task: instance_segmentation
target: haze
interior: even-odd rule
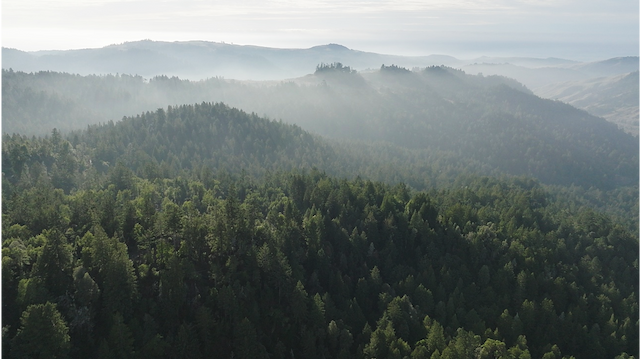
[[[594,60],[620,56],[638,56],[638,2],[634,0],[486,1],[393,1],[287,1],[281,0],[259,1],[153,1],[97,0],[87,1],[5,0],[2,4],[2,45],[26,51],[90,48],[143,39],[162,41],[202,40],[285,48],[305,48],[320,44],[337,43],[359,50],[400,55],[426,55],[440,53],[459,57],[488,56],[515,56],[560,57],[578,60]]]

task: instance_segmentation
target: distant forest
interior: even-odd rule
[[[602,189],[610,189],[623,185],[635,185],[638,181],[638,138],[620,133],[616,126],[565,104],[538,98],[517,82],[498,76],[485,77],[468,75],[461,71],[443,67],[430,67],[416,73],[394,66],[383,66],[376,72],[361,75],[340,64],[320,64],[317,72],[296,82],[252,86],[244,83],[215,79],[199,82],[182,81],[176,78],[158,77],[146,83],[142,78],[129,76],[85,77],[55,73],[28,74],[3,71],[3,133],[48,134],[54,127],[63,132],[114,119],[119,120],[126,115],[153,111],[170,104],[218,101],[259,114],[297,124],[306,130],[331,138],[384,142],[412,150],[424,150],[428,153],[447,153],[463,161],[473,161],[481,164],[483,175],[501,173],[532,176],[550,184],[592,186]]]
[[[540,99],[515,81],[497,76],[471,76],[447,67],[433,67],[412,71],[393,65],[363,74],[341,64],[320,64],[314,74],[291,82],[255,86],[216,78],[196,83],[162,76],[148,81],[134,76],[80,76],[48,72],[28,74],[3,70],[2,205],[2,355],[13,358],[209,358],[557,358],[639,358],[638,140],[612,124],[562,103]]]

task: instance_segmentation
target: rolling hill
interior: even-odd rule
[[[546,183],[604,188],[612,188],[637,183],[637,139],[617,129],[615,125],[559,102],[541,99],[513,80],[497,76],[474,76],[447,67],[431,67],[415,72],[396,66],[383,66],[379,71],[357,73],[347,67],[338,69],[328,67],[313,74],[286,82],[251,83],[214,79],[197,82],[161,77],[145,82],[142,78],[126,76],[88,77],[54,73],[27,74],[6,71],[3,83],[3,132],[21,131],[19,126],[44,129],[47,124],[29,122],[57,115],[57,125],[77,121],[75,128],[82,128],[89,123],[118,119],[132,111],[154,111],[164,103],[177,105],[202,101],[223,102],[246,111],[296,124],[304,129],[327,137],[346,141],[385,142],[407,150],[442,153],[479,164],[480,172],[487,174],[498,173],[533,176]]]
[[[376,142],[334,142],[314,136],[295,125],[266,119],[222,104],[203,103],[158,109],[64,135],[54,130],[49,137],[4,136],[2,141],[3,241],[3,326],[8,339],[2,350],[20,358],[50,347],[76,357],[92,357],[99,341],[99,356],[140,354],[149,357],[171,357],[212,353],[251,358],[293,354],[306,357],[382,357],[386,351],[427,358],[431,352],[466,358],[478,353],[508,352],[517,358],[578,356],[582,358],[623,357],[637,353],[638,238],[634,232],[625,230],[617,221],[580,201],[589,191],[572,186],[546,186],[526,176],[482,177],[468,152],[445,151],[435,147],[410,149]],[[599,118],[573,117],[572,112],[588,115],[567,105],[537,98],[503,84],[471,87],[468,82],[484,80],[443,68],[431,68],[425,76],[446,100],[455,101],[460,85],[468,91],[460,96],[482,105],[479,93],[500,99],[501,112],[513,107],[514,115],[488,113],[479,126],[453,127],[467,141],[471,130],[489,143],[500,139],[512,145],[532,131],[534,136],[579,125],[590,130],[563,133],[566,148],[551,140],[545,145],[567,152],[542,165],[583,165],[570,159],[584,152],[588,158],[601,156],[585,134],[603,142],[613,165],[626,160],[606,137],[630,138]],[[418,175],[458,166],[464,169],[449,186],[417,192],[403,183],[380,183],[361,177],[363,170],[382,171],[394,165],[395,182]],[[372,84],[350,70],[317,74],[327,85],[356,89]],[[623,196],[638,191],[629,186],[601,192],[598,199],[623,210]],[[392,76],[401,88],[418,81],[412,73],[391,66],[375,76]],[[553,127],[531,108],[562,113],[567,123]],[[35,347],[32,333],[64,334]],[[531,152],[520,160],[541,159]],[[486,151],[481,141],[474,143],[479,151]]]
[[[541,87],[536,90],[536,94],[545,98],[555,99],[585,110],[594,115],[600,116],[617,125],[627,132],[637,136],[638,132],[639,109],[638,71],[627,74],[596,78],[587,80],[556,83]]]
[[[2,48],[2,65],[4,69],[28,72],[49,71],[66,72],[83,75],[104,74],[120,74],[139,75],[147,78],[162,75],[198,80],[214,77],[220,77],[247,80],[267,80],[297,77],[312,72],[317,63],[346,62],[359,69],[377,68],[383,63],[394,63],[408,67],[462,63],[451,56],[437,55],[418,57],[409,57],[379,54],[353,50],[337,44],[332,44],[317,46],[306,49],[281,49],[199,41],[179,42],[161,42],[144,40],[108,46],[103,48],[59,51],[24,52],[16,49]]]
[[[27,72],[52,71],[86,75],[98,75],[117,74],[138,75],[148,78],[163,75],[195,80],[217,77],[244,80],[279,80],[298,77],[312,72],[317,64],[339,62],[351,65],[355,70],[377,69],[383,64],[393,64],[408,68],[444,65],[463,69],[473,74],[481,72],[487,75],[498,75],[511,77],[532,88],[553,82],[585,79],[626,73],[638,70],[638,57],[624,57],[591,62],[583,62],[554,58],[482,57],[471,59],[459,59],[445,55],[413,56],[401,56],[373,53],[350,49],[338,44],[319,45],[306,49],[284,49],[200,41],[168,42],[143,40],[90,49],[25,52],[17,49],[2,48],[2,68]]]

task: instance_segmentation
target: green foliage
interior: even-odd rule
[[[408,71],[393,65],[381,67],[380,71],[357,74],[348,66],[335,63],[318,65],[315,75],[278,84],[251,84],[217,79],[195,82],[162,76],[145,82],[142,78],[124,75],[85,76],[46,72],[29,74],[3,70],[4,133],[45,134],[56,128],[67,132],[102,123],[114,128],[112,120],[138,113],[147,114],[146,118],[167,104],[197,103],[203,101],[223,101],[235,107],[299,125],[308,130],[328,137],[392,143],[391,149],[377,142],[368,149],[348,144],[364,154],[375,149],[380,153],[368,159],[384,156],[398,161],[397,151],[404,157],[419,157],[417,161],[408,161],[403,172],[429,164],[430,171],[422,171],[416,178],[431,181],[443,171],[479,172],[485,175],[501,173],[532,176],[546,183],[609,190],[624,186],[635,186],[638,181],[637,139],[617,129],[615,125],[559,102],[541,99],[516,81],[498,76],[475,76],[447,67],[435,66],[419,71]],[[162,148],[169,138],[196,135],[193,141],[209,133],[206,125],[195,131],[189,125],[191,114],[179,113],[179,122],[170,110],[163,110],[166,119],[161,126],[148,126],[138,140],[160,142],[143,155],[134,148],[130,149],[130,155],[141,156],[139,163],[151,176],[164,172],[159,155],[164,156],[170,148]],[[56,180],[71,186],[78,178],[67,175],[74,167],[83,166],[82,162],[61,161],[57,166],[62,176],[52,173]],[[256,143],[256,154],[260,154],[260,133],[254,133],[247,138],[248,145],[238,146],[242,140],[229,138],[225,145],[246,150]],[[192,162],[191,151],[187,149],[184,157],[178,152],[166,162]],[[25,148],[17,146],[11,149],[17,156],[13,166],[20,170]],[[99,151],[107,157],[127,148],[104,146]],[[393,169],[389,168],[380,180],[397,182]],[[211,140],[218,139],[227,128],[217,125]],[[63,146],[58,149],[60,159],[68,157]],[[377,167],[394,167],[389,161],[381,161]],[[172,128],[174,133],[158,135]],[[33,123],[44,120],[49,126]],[[272,143],[277,144],[277,137],[272,137]],[[116,161],[106,160],[113,167]]]
[[[339,179],[314,169],[301,169],[335,154],[327,144],[295,127],[270,122],[221,105],[202,104],[160,110],[124,120],[119,124],[94,127],[67,139],[54,132],[50,138],[5,137],[3,144],[3,188],[6,204],[3,208],[3,333],[16,357],[41,355],[83,357],[258,357],[495,358],[568,357],[593,358],[638,355],[638,237],[606,214],[574,203],[533,179],[462,176],[445,188],[419,192],[404,184],[386,184],[363,179]],[[68,159],[55,154],[74,141],[68,152],[78,166],[68,168],[73,182],[54,181],[49,172]]]
[[[72,280],[72,264],[73,259],[71,246],[67,244],[64,235],[54,228],[53,230],[45,230],[42,234],[45,238],[46,243],[43,248],[34,266],[34,275],[43,279],[44,285],[52,295],[57,296],[63,295],[70,289]]]
[[[15,307],[25,308],[52,300],[60,301],[75,345],[84,346],[80,341],[96,341],[101,356],[120,356],[154,352],[159,338],[169,338],[178,355],[217,352],[249,357],[291,352],[300,355],[387,357],[465,357],[473,352],[488,358],[522,358],[555,354],[547,349],[554,345],[575,356],[589,357],[590,353],[633,352],[635,328],[629,318],[637,315],[634,275],[637,264],[637,240],[614,223],[588,210],[560,216],[557,205],[536,184],[480,179],[463,189],[413,195],[401,187],[390,187],[361,180],[345,181],[314,174],[280,174],[261,184],[237,188],[239,181],[226,182],[231,186],[198,189],[197,182],[166,180],[146,181],[133,175],[130,187],[101,189],[60,197],[64,203],[72,203],[88,193],[119,199],[123,207],[148,200],[153,209],[132,212],[134,247],[119,241],[120,226],[110,237],[96,223],[111,201],[97,202],[93,215],[82,216],[83,207],[70,206],[75,227],[66,237],[55,228],[24,242],[17,238],[5,242],[4,253],[16,278]],[[27,227],[10,227],[13,236],[28,236]],[[151,329],[134,329],[152,321],[160,324]],[[204,199],[213,190],[226,197]],[[194,204],[209,202],[201,211]],[[332,197],[347,205],[336,207]],[[298,199],[289,201],[290,189]],[[36,261],[28,259],[31,247]]]
[[[11,344],[11,353],[14,358],[66,358],[70,349],[70,338],[68,332],[68,326],[64,319],[54,304],[49,301],[44,304],[40,304],[30,305],[22,314],[20,321],[20,327]]]

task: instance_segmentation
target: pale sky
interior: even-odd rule
[[[482,55],[504,56],[560,57],[581,60],[596,60],[619,56],[637,56],[639,45],[639,0],[438,0],[416,1],[384,0],[268,0],[262,1],[190,0],[2,0],[2,46],[28,51],[94,48],[129,41],[148,39],[159,41],[200,40],[284,48],[304,48],[336,42],[352,49],[390,54],[407,55],[445,54],[463,58]]]

